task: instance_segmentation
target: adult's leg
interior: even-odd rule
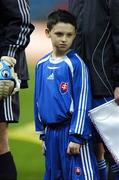
[[[11,154],[9,146],[8,137],[8,124],[11,123],[18,122],[19,114],[19,96],[17,92],[14,96],[11,96],[5,99],[0,101],[0,180],[16,180],[17,178],[16,168],[15,165],[12,154]]]
[[[16,168],[15,165],[11,152],[9,151],[8,136],[8,127],[7,123],[3,122],[1,122],[0,125],[0,179],[3,180],[16,180],[17,178]]]
[[[0,154],[3,154],[9,151],[8,138],[8,124],[5,122],[1,122],[0,125]]]
[[[102,142],[98,142],[100,143],[97,143],[96,151],[96,155],[97,159],[99,172],[101,180],[107,180],[108,178],[108,170],[107,163],[105,159],[105,153],[104,146]]]
[[[119,164],[118,166],[111,154],[105,146],[106,152],[106,156],[108,160],[109,165],[109,169],[108,180],[119,180]]]

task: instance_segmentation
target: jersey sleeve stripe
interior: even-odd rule
[[[10,56],[14,57],[16,52],[19,47],[23,45],[23,46],[26,44],[27,40],[27,35],[29,34],[30,30],[29,26],[30,22],[30,18],[29,9],[27,2],[24,0],[17,0],[19,8],[21,15],[22,20],[21,31],[19,32],[18,37],[16,43],[17,44],[10,44],[8,52],[8,56]]]
[[[81,91],[79,99],[78,113],[76,126],[75,131],[75,133],[81,134],[83,133],[83,129],[85,120],[85,113],[87,101],[87,94],[88,96],[87,91],[87,84],[88,84],[87,80],[87,76],[84,75],[87,74],[85,68],[85,66],[82,62],[81,60],[82,74],[82,82],[81,80],[82,84]]]

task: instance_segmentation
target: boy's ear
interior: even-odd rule
[[[50,32],[48,28],[46,30],[45,28],[45,33],[48,38],[50,38]]]

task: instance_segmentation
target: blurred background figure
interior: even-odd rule
[[[51,45],[50,41],[46,38],[44,30],[45,28],[45,22],[48,14],[52,11],[59,8],[67,9],[68,7],[67,3],[68,4],[67,0],[52,0],[52,3],[51,0],[47,0],[47,4],[45,0],[32,0],[30,1],[31,5],[31,16],[32,22],[35,26],[35,30],[32,34],[32,39],[27,49],[27,55],[30,63],[31,61],[34,62],[38,59],[38,58],[43,56],[45,54],[51,49]],[[42,43],[39,44],[39,42],[40,42]],[[38,47],[37,45],[38,44]]]
[[[31,16],[33,21],[42,21],[46,20],[47,16],[48,13],[49,15],[49,12],[54,10],[55,9],[60,8],[67,9],[67,0],[52,0],[52,3],[51,0],[47,0],[47,4],[46,1],[40,0],[41,1],[37,0],[32,0],[30,1],[31,3]]]

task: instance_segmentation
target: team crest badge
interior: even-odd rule
[[[79,167],[75,167],[75,174],[79,176],[80,174],[81,176],[81,168]]]
[[[60,89],[61,93],[65,93],[68,92],[68,83],[65,82],[61,82],[60,87]]]

